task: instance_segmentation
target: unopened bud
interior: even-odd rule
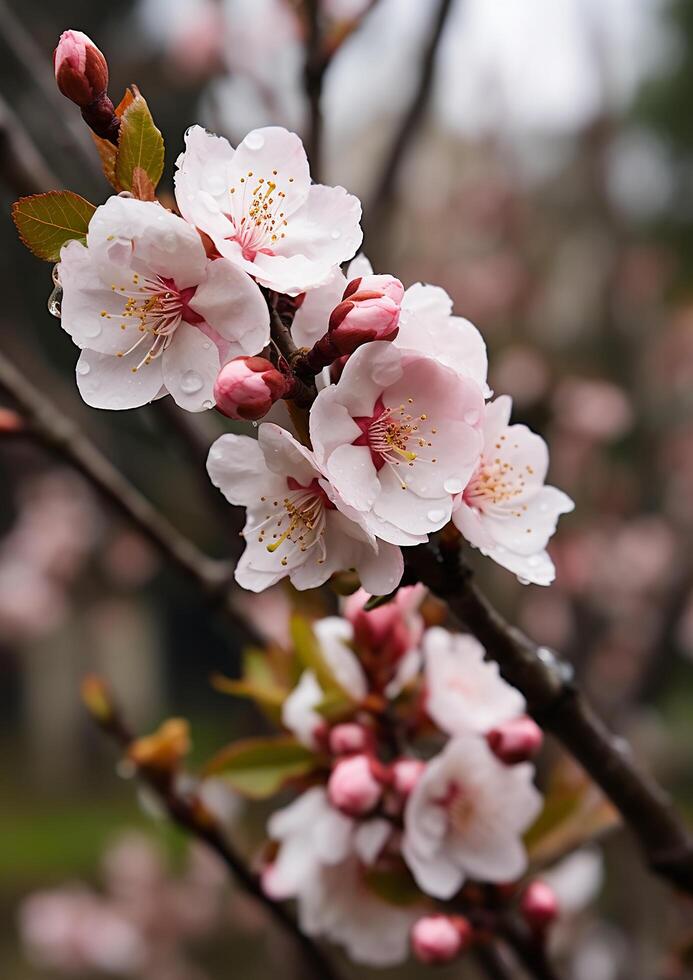
[[[190,750],[190,743],[189,726],[188,721],[179,717],[166,720],[155,733],[149,736],[138,739],[130,746],[128,753],[129,757],[137,766],[167,772],[173,772],[179,767],[180,763]]]
[[[525,920],[532,930],[541,934],[557,917],[559,913],[558,900],[552,888],[543,881],[535,880],[528,885],[521,899],[520,910]]]
[[[351,816],[360,816],[372,810],[381,799],[382,787],[373,774],[370,759],[364,754],[359,754],[338,762],[332,772],[327,787],[329,800],[334,807]]]
[[[351,354],[362,344],[373,341],[392,341],[398,333],[401,302],[404,294],[404,288],[399,280],[387,275],[370,275],[353,280],[347,285],[343,300],[332,312],[329,322],[329,337],[336,352],[341,355]]]
[[[336,725],[329,733],[329,749],[333,755],[344,755],[364,752],[368,747],[371,741],[369,732],[361,725],[354,723],[344,723]]]
[[[425,764],[422,760],[411,758],[403,758],[394,762],[391,767],[392,781],[392,785],[396,792],[403,797],[408,797],[413,790],[425,768]]]
[[[224,365],[218,375],[214,387],[214,395],[217,409],[224,415],[232,419],[249,421],[259,419],[266,415],[274,403],[288,392],[289,384],[286,377],[265,358],[255,356],[246,358],[242,356],[234,359]]]
[[[471,944],[472,928],[468,920],[460,916],[431,915],[419,919],[411,929],[411,945],[414,955],[420,962],[431,965],[449,963]]]
[[[90,714],[99,724],[106,725],[112,720],[114,714],[110,691],[106,682],[99,675],[89,674],[83,680],[81,686],[81,694],[82,700]]]
[[[507,765],[513,765],[527,761],[537,754],[543,742],[543,733],[537,724],[528,716],[523,716],[504,723],[489,731],[487,735],[487,741],[491,749],[498,758]]]
[[[54,53],[54,65],[56,82],[61,93],[81,108],[87,107],[103,96],[107,91],[109,79],[108,65],[103,54],[87,35],[79,31],[67,30],[61,36]]]

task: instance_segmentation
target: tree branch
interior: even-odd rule
[[[217,604],[231,625],[244,636],[256,643],[259,639],[250,626],[236,612],[231,603],[233,565],[207,556],[169,522],[112,464],[80,430],[74,422],[60,411],[54,403],[35,388],[6,356],[0,353],[0,387],[8,393],[26,421],[30,434],[76,469],[131,523],[152,543],[168,562],[186,575],[204,597]]]
[[[540,725],[559,739],[616,807],[642,847],[651,869],[684,891],[693,894],[693,839],[677,815],[668,796],[652,777],[637,765],[626,742],[610,732],[585,701],[573,683],[571,667],[546,648],[539,647],[519,630],[506,623],[472,582],[469,570],[461,565],[458,550],[436,550],[428,544],[407,549],[408,576],[422,582],[447,603],[454,614],[483,644],[489,657],[497,662],[505,679],[524,694],[530,712]]]
[[[282,905],[272,900],[265,894],[257,877],[250,870],[241,855],[237,853],[213,815],[195,794],[184,794],[177,789],[175,773],[139,766],[138,776],[158,795],[172,821],[185,831],[206,844],[220,857],[234,878],[257,903],[262,906],[271,918],[290,939],[298,951],[306,970],[300,975],[314,977],[318,980],[338,980],[337,975],[324,953],[312,939],[303,933],[292,914]],[[101,727],[119,746],[126,754],[135,740],[119,713],[111,703],[108,717],[97,720]]]
[[[364,240],[370,243],[372,236],[385,222],[395,195],[399,173],[410,145],[415,136],[428,104],[434,79],[436,58],[449,16],[455,0],[441,0],[432,21],[430,35],[422,54],[418,85],[408,108],[401,120],[386,156],[372,194],[369,207],[364,211],[367,217],[364,223]]]

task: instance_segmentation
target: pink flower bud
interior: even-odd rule
[[[405,289],[399,280],[387,275],[371,275],[352,280],[344,292],[343,300],[332,312],[329,322],[329,337],[334,349],[341,355],[351,354],[362,344],[375,340],[391,341],[396,337],[399,326],[400,308]]]
[[[501,724],[487,733],[487,740],[490,748],[499,759],[507,765],[511,765],[527,761],[533,757],[540,750],[543,740],[543,733],[537,724],[528,716],[523,716]]]
[[[521,913],[530,927],[537,932],[542,932],[558,917],[559,909],[557,898],[552,888],[543,881],[535,880],[528,885],[521,899],[520,906]]]
[[[411,793],[425,768],[425,764],[422,760],[411,758],[402,758],[393,763],[391,769],[393,789],[402,796],[407,797]]]
[[[286,394],[289,384],[285,376],[267,360],[261,357],[247,357],[241,356],[232,360],[223,366],[217,377],[214,388],[214,395],[217,409],[227,417],[238,420],[257,420],[266,415],[274,402]]]
[[[61,93],[82,109],[104,96],[107,89],[109,80],[108,66],[105,57],[87,35],[79,31],[68,30],[62,33],[54,53],[54,65],[56,82]]]
[[[469,922],[461,916],[451,917],[443,915],[431,915],[419,919],[414,925],[411,932],[411,944],[414,955],[420,962],[431,965],[448,963],[471,944],[472,928]]]
[[[351,816],[360,816],[372,810],[380,800],[382,788],[373,773],[370,760],[364,753],[340,760],[334,767],[327,786],[329,800],[336,808]]]
[[[329,748],[332,754],[339,755],[362,753],[367,749],[371,741],[369,732],[361,725],[354,723],[343,723],[335,726],[329,734]]]

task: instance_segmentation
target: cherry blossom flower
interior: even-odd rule
[[[501,678],[497,664],[486,660],[484,648],[474,637],[450,632],[440,627],[431,627],[424,635],[423,642],[426,688],[426,712],[440,729],[450,735],[472,732],[484,734],[499,724],[522,715],[525,710],[525,700],[521,693]]]
[[[220,253],[263,285],[278,292],[295,295],[327,281],[336,265],[351,257],[359,247],[362,237],[360,226],[361,209],[359,201],[342,188],[311,184],[307,158],[300,138],[280,127],[268,127],[251,131],[235,151],[225,139],[194,125],[186,133],[186,149],[177,161],[176,196],[181,215],[209,235]]]
[[[235,577],[241,586],[252,591],[263,591],[287,575],[296,589],[310,589],[322,585],[334,572],[355,568],[365,586],[377,593],[386,593],[393,590],[401,578],[403,567],[400,549],[378,541],[367,530],[359,515],[343,502],[316,465],[313,456],[285,430],[271,423],[260,425],[258,439],[227,434],[219,438],[211,447],[207,467],[211,478],[230,503],[247,507],[247,519],[243,533],[247,546],[236,568]]]
[[[524,872],[527,862],[521,836],[541,810],[541,796],[532,783],[534,769],[528,762],[508,768],[497,760],[483,738],[471,733],[452,738],[441,753],[430,761],[409,798],[404,813],[405,829],[401,851],[422,891],[438,898],[448,899],[456,893],[468,876],[482,881],[499,883],[514,880]]]
[[[573,510],[574,504],[565,493],[544,483],[548,466],[548,449],[543,439],[523,425],[509,425],[512,403],[510,397],[502,396],[486,406],[484,425],[484,446],[480,463],[471,479],[456,501],[453,521],[469,543],[504,567],[516,574],[520,581],[549,586],[555,576],[554,566],[546,550],[548,540],[555,531],[558,517]]]
[[[86,247],[74,240],[62,248],[59,272],[63,289],[61,324],[82,351],[77,366],[77,384],[84,401],[93,407],[111,409],[140,407],[169,391],[180,407],[196,412],[214,406],[213,385],[221,363],[220,346],[226,359],[240,354],[257,354],[269,340],[269,316],[263,297],[252,280],[226,260],[209,260],[196,230],[157,203],[114,196],[97,209],[89,225]]]
[[[479,331],[470,321],[452,314],[452,299],[441,287],[416,283],[405,290],[401,303],[398,334],[393,342],[398,347],[427,354],[463,376],[473,379],[487,397],[490,393],[487,384],[487,356],[485,343]],[[341,302],[348,283],[359,277],[371,276],[373,272],[370,261],[361,253],[349,266],[345,277],[337,268],[327,283],[308,292],[294,319],[292,333],[295,341],[299,346],[312,347],[326,333],[331,313]]]
[[[281,843],[276,859],[263,874],[263,886],[271,898],[281,900],[294,897],[297,901],[300,926],[308,935],[324,937],[342,945],[355,962],[378,966],[394,965],[407,957],[409,929],[422,913],[422,905],[396,906],[383,901],[367,885],[367,871],[377,860],[391,833],[391,825],[380,817],[358,822],[331,808],[323,787],[312,787],[284,809],[273,814],[268,825],[269,835]]]
[[[321,390],[311,410],[310,423],[311,438],[317,460],[341,498],[362,515],[373,533],[387,542],[406,545],[419,543],[448,522],[452,511],[452,494],[459,493],[475,470],[481,448],[480,424],[483,411],[483,395],[473,380],[463,378],[434,359],[415,352],[401,350],[389,342],[373,342],[360,347],[349,359],[338,383]]]

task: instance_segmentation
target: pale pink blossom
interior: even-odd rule
[[[528,763],[508,768],[497,760],[482,737],[470,734],[453,737],[440,754],[430,761],[409,798],[405,810],[402,852],[420,888],[436,898],[447,899],[454,895],[468,877],[482,881],[498,883],[515,880],[526,870],[527,858],[522,842],[522,835],[541,810],[541,797],[533,784],[533,767]]]
[[[573,377],[562,380],[555,392],[552,403],[557,421],[571,432],[591,440],[609,442],[621,437],[631,428],[633,421],[633,410],[625,392],[620,388],[607,380]]]
[[[276,859],[263,876],[263,885],[270,896],[276,899],[296,898],[301,928],[311,936],[323,937],[344,946],[351,959],[356,962],[377,966],[394,965],[407,957],[409,930],[422,913],[422,905],[396,906],[384,901],[368,885],[367,872],[377,861],[391,834],[391,825],[380,817],[357,822],[331,808],[323,787],[314,787],[270,818],[268,829],[271,837],[281,843]]]
[[[421,760],[413,758],[402,758],[395,761],[391,767],[392,785],[394,789],[400,796],[405,798],[409,796],[418,782],[425,769],[425,763]]]
[[[401,578],[403,567],[400,549],[379,541],[367,531],[359,514],[344,503],[316,465],[313,456],[285,430],[271,423],[264,423],[259,427],[258,439],[227,434],[219,438],[211,448],[207,464],[211,479],[230,502],[248,508],[244,533],[246,548],[236,568],[235,578],[242,587],[258,592],[273,585],[286,575],[297,589],[310,589],[321,585],[335,572],[355,568],[365,586],[373,591],[386,593],[393,590]]]
[[[281,714],[282,723],[303,745],[313,750],[317,750],[327,729],[326,721],[315,708],[323,702],[325,695],[313,671],[303,671],[296,685],[282,703]]]
[[[559,515],[572,511],[574,504],[565,493],[544,483],[548,467],[548,450],[543,439],[523,425],[510,425],[511,399],[503,395],[485,407],[484,444],[480,463],[463,491],[456,499],[453,521],[469,543],[504,567],[516,574],[520,581],[549,586],[555,576],[555,569],[546,549],[549,538],[554,533]]]
[[[257,354],[269,341],[269,314],[260,291],[250,278],[226,260],[208,260],[201,240],[194,228],[159,204],[115,196],[97,209],[89,225],[86,247],[74,240],[62,248],[59,270],[62,287],[62,325],[82,352],[77,365],[77,384],[83,398],[91,407],[114,409],[135,408],[169,392],[180,407],[195,412],[214,407],[213,386],[223,359],[243,354]]]
[[[524,919],[535,932],[541,933],[558,917],[560,909],[557,898],[552,888],[545,882],[537,879],[529,883],[520,900],[520,910]]]
[[[401,298],[397,334],[393,342],[398,347],[426,354],[463,376],[474,381],[488,397],[486,345],[480,333],[470,321],[453,315],[451,298],[441,287],[416,283],[406,290]],[[372,265],[362,253],[350,264],[345,277],[337,268],[325,284],[308,292],[294,319],[292,333],[298,346],[313,347],[327,331],[331,313],[341,302],[349,281],[361,277],[366,283],[373,274]]]
[[[359,247],[362,237],[360,226],[361,209],[359,201],[340,187],[311,184],[307,158],[300,138],[280,127],[268,127],[251,131],[235,151],[224,138],[208,133],[199,126],[193,126],[186,132],[186,148],[177,161],[176,197],[182,216],[210,236],[220,253],[263,285],[278,292],[295,295],[327,281],[336,265],[351,257]]]
[[[432,627],[424,633],[423,644],[426,690],[426,712],[440,729],[450,735],[472,732],[484,734],[496,726],[522,715],[525,710],[525,700],[521,693],[501,678],[497,663],[485,660],[485,650],[472,635],[453,633],[440,627]]]
[[[340,811],[354,817],[362,816],[373,810],[382,795],[382,786],[374,774],[370,759],[366,754],[361,753],[339,761],[335,764],[327,785],[329,802]]]
[[[483,395],[473,380],[463,378],[434,359],[384,342],[374,342],[359,348],[349,359],[338,383],[321,390],[312,408],[310,419],[311,438],[317,460],[342,500],[361,514],[374,534],[394,544],[418,544],[449,521],[452,510],[452,494],[461,492],[476,468],[481,448],[480,426],[483,410]]]
[[[328,344],[340,355],[350,355],[359,346],[367,342],[378,340],[389,341],[395,338],[399,329],[400,307],[404,290],[400,282],[392,277],[371,275],[357,278],[349,282],[340,303],[333,310],[329,318]]]

